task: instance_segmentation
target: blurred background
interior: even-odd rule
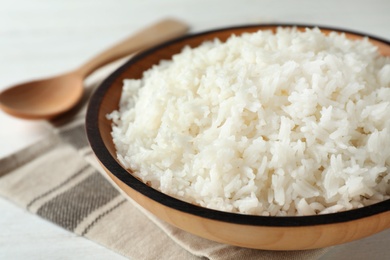
[[[251,0],[166,0],[162,1],[152,0],[135,1],[131,0],[0,0],[0,63],[1,69],[0,86],[2,87],[25,79],[59,73],[79,65],[84,61],[106,47],[129,35],[139,29],[164,17],[174,17],[190,23],[193,31],[205,30],[219,27],[242,24],[271,22],[306,23],[339,27],[360,31],[384,37],[390,38],[389,20],[390,0],[369,0],[340,1],[334,0],[323,1],[297,0],[293,1]]]
[[[75,68],[106,48],[137,31],[163,18],[170,17],[176,18],[188,23],[192,28],[191,32],[195,32],[229,26],[259,23],[295,23],[321,25],[352,30],[373,35],[390,40],[390,0],[329,0],[325,1],[303,0],[188,0],[184,1],[174,0],[56,0],[0,0],[0,91],[8,86],[25,81],[55,75]],[[106,259],[113,256],[97,249],[97,245],[86,244],[85,239],[79,238],[26,213],[0,197],[0,256],[9,256],[18,252],[19,256],[23,257],[23,249],[27,255],[31,252],[25,247],[18,251],[11,244],[24,242],[37,250],[36,256],[46,258],[53,255],[55,259],[65,259],[61,254],[73,249],[72,258],[85,255],[86,249],[91,251],[91,259]],[[47,132],[45,123],[40,121],[30,121],[13,118],[0,111],[0,159],[44,137]],[[58,238],[63,241],[56,247],[52,245],[49,252],[46,246],[50,239]]]

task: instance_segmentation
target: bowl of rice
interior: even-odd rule
[[[327,247],[367,237],[390,227],[390,43],[386,40],[360,33],[332,28],[303,25],[269,24],[225,28],[186,36],[166,43],[138,54],[109,76],[95,92],[89,104],[86,122],[88,138],[95,155],[107,173],[127,196],[159,218],[187,232],[218,242],[249,248],[272,250],[300,250]]]

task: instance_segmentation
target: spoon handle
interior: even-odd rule
[[[80,67],[75,71],[78,73],[84,78],[90,74],[96,69],[113,61],[140,50],[148,48],[163,42],[185,34],[189,29],[188,25],[176,20],[170,19],[165,19],[133,35],[103,52]]]

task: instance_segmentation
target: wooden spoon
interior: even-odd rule
[[[85,78],[98,68],[115,60],[140,50],[145,49],[163,42],[185,34],[189,28],[185,23],[170,19],[166,19],[143,30],[105,51],[74,71],[56,77],[35,81],[29,82],[11,87],[0,93],[0,107],[7,113],[16,117],[27,119],[48,119],[53,118],[69,110],[79,102],[83,94],[84,89],[83,82]]]

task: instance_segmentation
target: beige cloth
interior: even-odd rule
[[[266,251],[241,248],[214,242],[193,235],[178,229],[156,218],[142,209],[118,190],[106,176],[96,161],[92,152],[88,145],[84,127],[85,105],[82,105],[59,120],[47,124],[53,132],[42,141],[6,158],[0,160],[0,195],[7,198],[27,210],[61,226],[70,231],[85,237],[132,259],[236,259],[317,259],[327,251],[326,249],[304,251],[282,252]],[[87,94],[83,101],[89,100]]]

